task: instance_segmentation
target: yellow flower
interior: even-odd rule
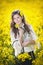
[[[31,56],[27,53],[23,53],[23,54],[18,55],[18,59],[22,61],[23,63],[26,59],[31,60]]]
[[[35,63],[35,60],[33,60],[32,63]]]
[[[18,28],[19,26],[19,24],[15,24],[15,27]]]
[[[23,63],[25,60],[26,59],[22,59]]]
[[[11,55],[10,56],[9,54],[8,59],[12,61],[14,57]]]
[[[23,14],[24,13],[20,12],[20,15],[23,16]]]

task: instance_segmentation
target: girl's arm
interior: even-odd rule
[[[36,39],[37,39],[36,35],[32,28],[32,26],[28,26],[30,25],[27,26],[31,29],[30,30],[31,39],[29,40],[24,41],[22,44],[23,47],[29,45],[34,45],[36,43]]]
[[[33,44],[34,45],[35,44],[35,40],[30,40],[32,41],[25,41],[22,43],[22,47],[23,47]]]
[[[35,44],[35,40],[31,39],[32,40],[27,40],[23,42],[23,37],[22,39],[23,35],[23,30],[21,28],[19,32],[20,32],[19,42],[20,41],[22,47],[24,47],[28,45],[28,44],[32,45],[30,44]]]

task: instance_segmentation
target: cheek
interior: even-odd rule
[[[20,19],[19,17],[18,21],[22,21],[21,17]]]
[[[14,19],[14,22],[16,22],[16,19]]]

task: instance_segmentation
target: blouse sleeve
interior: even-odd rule
[[[38,40],[38,37],[35,33],[31,25],[29,25],[30,32],[31,36],[31,39],[36,40],[34,41]],[[37,41],[35,45],[38,47],[39,50],[41,47],[41,45],[39,41],[38,42]]]
[[[11,29],[10,34],[12,44],[11,42],[12,47],[15,49],[15,56],[16,56],[21,53],[22,48],[20,42],[16,37],[15,39],[14,33],[12,31]]]
[[[36,40],[37,38],[37,37],[31,25],[29,26],[30,30],[30,33],[33,40]]]

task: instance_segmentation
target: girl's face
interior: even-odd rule
[[[20,15],[16,14],[13,16],[14,23],[15,22],[17,24],[21,24],[22,22],[22,17]]]

